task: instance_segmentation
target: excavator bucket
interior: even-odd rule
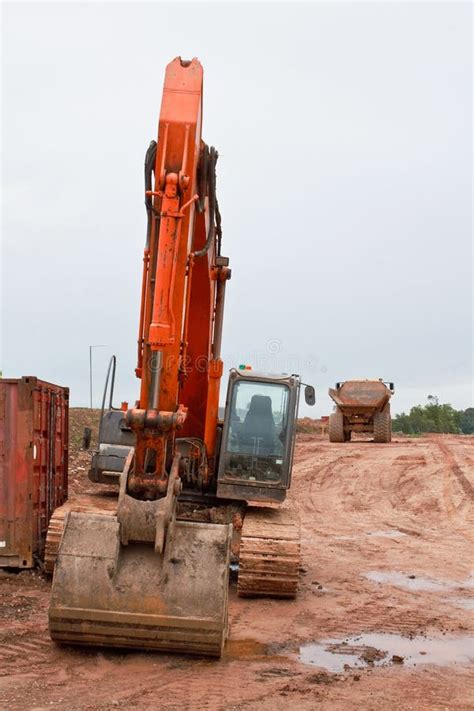
[[[161,555],[151,543],[122,543],[119,519],[115,516],[69,512],[55,570],[49,615],[49,626],[52,639],[60,643],[146,649],[207,655],[220,657],[227,634],[228,581],[231,526],[175,521]]]

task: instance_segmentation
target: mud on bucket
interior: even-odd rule
[[[220,656],[226,639],[228,626],[228,587],[231,526],[180,521],[175,521],[161,554],[156,552],[153,543],[133,542],[123,546],[120,540],[120,524],[117,517],[71,512],[68,516],[54,574],[49,615],[50,637],[57,642],[96,646],[131,648]]]

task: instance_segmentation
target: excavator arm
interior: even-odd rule
[[[115,427],[128,432],[125,465],[120,475],[120,489],[116,514],[72,512],[67,516],[54,574],[49,618],[50,634],[57,642],[157,649],[220,656],[227,633],[227,607],[231,526],[176,520],[177,499],[182,487],[183,458],[176,444],[176,432],[180,430],[189,446],[186,467],[205,485],[214,469],[220,379],[222,374],[220,351],[225,282],[230,276],[227,260],[220,256],[220,221],[215,193],[216,150],[208,148],[201,139],[203,69],[196,59],[186,63],[177,57],[166,69],[157,143],[150,146],[145,163],[148,224],[143,263],[142,297],[139,323],[137,375],[141,380],[140,399],[126,414],[110,412]]]
[[[148,227],[143,262],[142,294],[138,343],[138,362],[136,372],[141,381],[139,404],[126,413],[126,425],[135,432],[136,442],[133,469],[129,479],[129,490],[137,495],[152,499],[164,495],[175,448],[176,429],[182,430],[182,435],[199,439],[204,443],[204,452],[194,449],[199,457],[200,478],[205,484],[209,477],[208,459],[212,460],[215,452],[220,382],[223,366],[220,355],[225,283],[230,276],[227,259],[220,256],[220,217],[217,204],[215,171],[217,150],[208,148],[201,138],[203,70],[197,59],[187,63],[178,58],[168,65],[165,78],[157,144],[151,144],[145,163]],[[154,167],[154,189],[150,172]]]

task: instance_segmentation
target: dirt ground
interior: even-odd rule
[[[473,569],[474,437],[432,435],[416,438],[397,437],[389,446],[365,441],[333,445],[319,435],[299,434],[290,499],[301,514],[303,562],[301,591],[296,601],[238,599],[232,583],[230,607],[231,631],[224,658],[219,661],[173,655],[61,648],[50,641],[47,629],[49,582],[37,572],[0,573],[0,709],[8,709],[178,709],[260,709],[265,710],[354,709],[474,709],[474,584]],[[72,448],[71,494],[89,487],[86,478],[88,455]]]

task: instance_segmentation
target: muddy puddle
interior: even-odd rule
[[[404,588],[415,591],[440,592],[445,592],[460,588],[465,588],[470,589],[474,588],[474,576],[470,576],[467,580],[461,581],[441,580],[417,575],[391,571],[369,571],[362,576],[373,582],[391,585]]]
[[[321,668],[334,673],[341,672],[348,668],[359,668],[397,664],[404,665],[408,667],[425,664],[437,665],[468,664],[474,661],[474,634],[455,637],[415,637],[411,639],[400,635],[385,633],[369,633],[346,639],[342,641],[332,640],[307,644],[300,646],[298,658],[301,663]]]

